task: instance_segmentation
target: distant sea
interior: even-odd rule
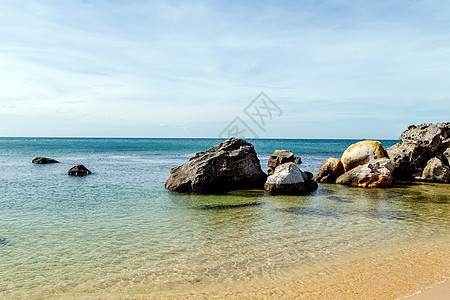
[[[123,295],[159,296],[186,292],[226,289],[280,279],[347,259],[386,249],[449,238],[450,218],[450,203],[447,185],[431,184],[403,184],[390,189],[363,189],[321,184],[316,192],[305,196],[269,196],[260,191],[240,191],[219,195],[183,195],[170,192],[163,187],[171,168],[184,163],[197,152],[206,150],[222,141],[217,139],[130,139],[91,138],[0,138],[0,298],[23,299],[36,298]],[[330,156],[340,158],[343,151],[358,140],[252,139],[265,172],[269,155],[276,149],[289,149],[302,158],[301,170],[315,173],[323,161]],[[79,178],[66,175],[67,170],[77,163],[84,164],[94,174]],[[35,165],[30,162],[36,155],[58,159],[59,164]],[[381,140],[385,148],[395,144],[396,140]]]

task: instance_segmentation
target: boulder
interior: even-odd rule
[[[341,158],[344,168],[345,172],[346,172],[360,165],[368,163],[369,161],[385,157],[385,153],[384,149],[382,145],[379,141],[365,140],[366,141],[361,141],[351,145],[344,152]]]
[[[165,185],[167,189],[178,192],[199,193],[215,193],[241,189],[263,189],[267,175],[262,171],[260,163],[252,144],[244,140],[235,138],[230,138],[222,143],[204,152],[199,152],[186,163],[171,170],[170,175]]]
[[[432,123],[417,125],[412,125],[400,135],[401,144],[400,142],[385,150],[389,157],[395,164],[395,168],[393,175],[395,179],[406,180],[415,180],[445,182],[446,177],[444,169],[450,167],[449,163],[450,149],[450,122],[442,122],[434,124]],[[443,170],[441,166],[445,167]]]
[[[51,158],[41,157],[37,157],[32,160],[32,163],[37,164],[45,164],[54,163],[58,163],[60,162],[56,160]]]
[[[265,190],[269,192],[274,195],[278,194],[293,195],[305,194],[313,191],[317,189],[318,185],[312,178],[313,175],[310,173],[308,174],[301,171],[296,164],[292,162],[288,162],[278,166],[274,169],[274,174],[268,177],[266,182],[264,186]]]
[[[423,169],[424,169],[429,159],[433,158],[433,152],[428,148],[422,146],[418,144],[407,142],[409,143],[398,143],[386,149],[389,159],[394,163],[395,167],[393,174],[395,179],[404,180],[413,180],[422,176]]]
[[[377,188],[386,187],[390,187],[392,184],[392,172],[395,166],[388,158],[381,158],[362,165],[358,166],[345,173],[337,178],[336,183],[338,184],[354,186],[359,187],[373,187]]]
[[[441,122],[435,124],[433,123],[417,125],[410,125],[407,130],[402,133],[399,138],[403,143],[410,143],[418,145],[422,147],[427,148],[436,153],[440,153],[444,152],[447,147],[447,145],[450,141],[450,122]]]
[[[275,150],[273,154],[270,157],[268,161],[268,165],[269,169],[266,173],[267,175],[271,175],[274,173],[274,169],[278,166],[285,163],[290,162],[292,162],[296,164],[301,164],[302,162],[300,157],[295,157],[291,150]]]
[[[416,179],[435,182],[450,183],[450,169],[448,166],[444,165],[442,161],[436,157],[430,159],[424,169],[421,177]]]
[[[336,179],[341,175],[344,173],[344,168],[342,163],[340,160],[330,157],[323,163],[316,174],[314,178],[315,181],[323,183],[335,183]]]
[[[78,164],[68,170],[67,174],[71,176],[85,176],[93,173],[84,166],[85,165]]]

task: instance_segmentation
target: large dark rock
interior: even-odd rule
[[[314,180],[318,182],[325,183],[335,183],[336,179],[344,173],[344,168],[342,163],[340,160],[330,157],[322,164],[315,176]]]
[[[394,164],[387,158],[381,158],[362,165],[358,166],[345,173],[337,178],[336,182],[337,184],[348,185],[358,187],[373,187],[377,188],[382,187],[390,187],[392,184],[392,172],[394,169]]]
[[[287,195],[297,195],[309,193],[317,189],[318,185],[313,179],[313,175],[308,172],[303,172],[298,168],[296,164],[292,162],[289,162],[278,166],[274,169],[274,174],[268,177],[266,182],[264,186],[265,190],[269,192],[274,195],[282,194]]]
[[[93,173],[84,166],[85,165],[78,164],[76,165],[70,169],[69,170],[67,174],[73,176],[85,176]]]
[[[450,182],[450,181],[434,180],[434,176],[430,175],[432,165],[436,165],[434,161],[427,170],[427,174],[424,174],[425,169],[431,159],[436,158],[441,162],[444,167],[449,167],[448,155],[450,144],[450,122],[441,122],[436,124],[422,124],[417,126],[413,125],[409,126],[407,130],[402,133],[400,137],[401,142],[394,145],[385,150],[389,157],[396,166],[393,173],[394,179],[407,180],[414,180],[435,181]],[[447,178],[444,175],[442,179]]]
[[[186,163],[171,170],[171,174],[166,183],[165,187],[173,191],[180,192],[208,193],[214,193],[242,189],[263,189],[267,176],[261,169],[260,162],[252,144],[244,140],[235,138],[230,138],[222,143],[204,152],[198,153]]]
[[[58,163],[60,162],[56,160],[51,158],[41,157],[37,157],[32,160],[32,163],[37,164],[45,164],[54,163]]]

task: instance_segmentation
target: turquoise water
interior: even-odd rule
[[[203,151],[221,141],[213,139],[112,139],[0,138],[0,288],[0,298],[34,298],[86,296],[102,297],[135,295],[154,296],[181,292],[231,288],[237,285],[249,285],[313,269],[348,257],[401,245],[449,238],[450,206],[448,185],[430,184],[401,185],[385,190],[368,190],[321,184],[315,193],[305,196],[269,196],[260,191],[242,191],[219,195],[180,195],[165,190],[164,185],[171,168],[185,162],[198,151]],[[290,149],[304,160],[301,169],[315,173],[323,161],[330,156],[338,157],[355,140],[252,140],[265,171],[269,155],[276,149]],[[92,170],[93,175],[78,178],[65,175],[67,170],[78,162]],[[61,164],[35,165],[30,162],[36,155],[58,159]],[[397,141],[381,141],[386,148]]]

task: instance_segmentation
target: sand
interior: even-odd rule
[[[290,279],[254,287],[232,290],[201,293],[193,293],[164,297],[164,299],[300,299],[410,299],[418,300],[423,299],[450,299],[448,278],[450,278],[450,242],[441,242],[428,245],[421,245],[393,251],[383,251],[370,256],[333,265],[314,272],[298,275]]]

